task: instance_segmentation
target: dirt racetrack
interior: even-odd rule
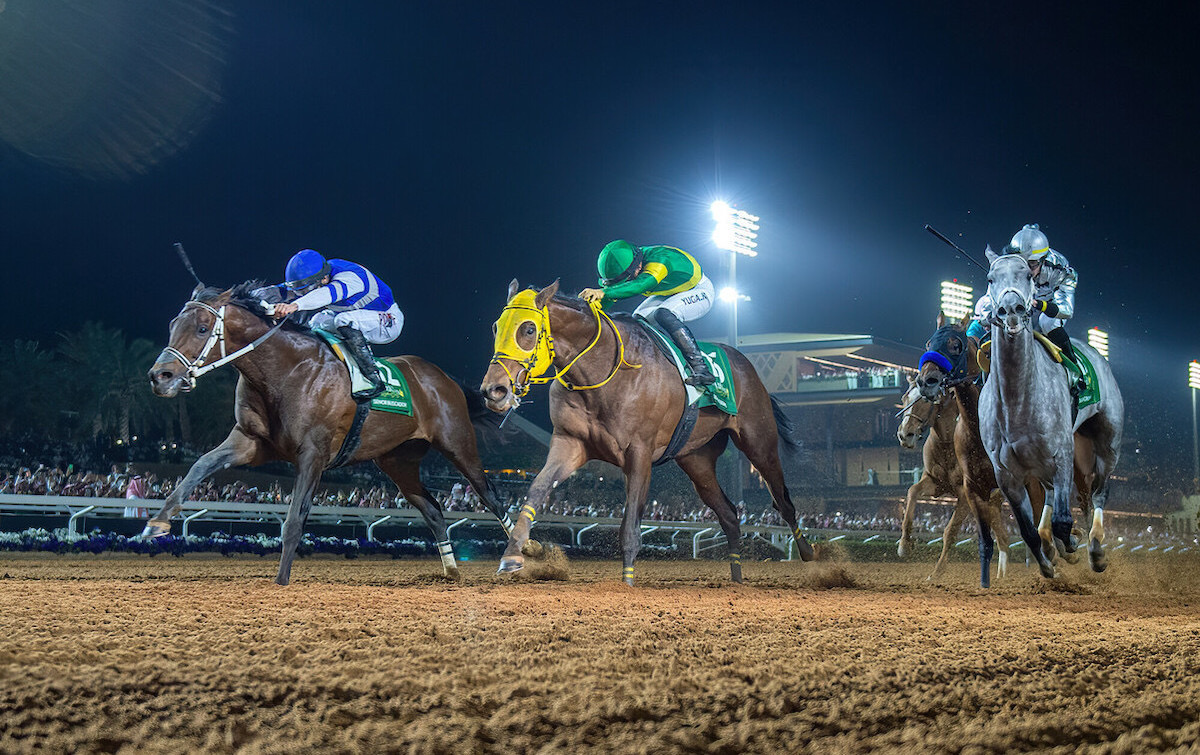
[[[497,583],[492,562],[466,564],[462,584],[443,581],[436,561],[302,559],[296,563],[291,587],[276,587],[274,558],[0,556],[0,752],[641,752],[1076,751],[1131,752],[1200,748],[1200,558],[1118,556],[1103,576],[1072,565],[1053,583],[1018,565],[988,593],[977,589],[975,566],[953,563],[946,580],[927,584],[928,564],[747,563],[745,586],[732,586],[723,562],[638,562],[639,588],[623,587],[615,562],[572,562],[569,581]]]

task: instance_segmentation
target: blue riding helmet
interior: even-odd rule
[[[321,254],[311,249],[304,249],[293,255],[287,264],[285,272],[285,279],[287,288],[293,291],[303,290],[311,287],[318,283],[331,272],[331,266]]]

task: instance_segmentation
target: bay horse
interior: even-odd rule
[[[978,520],[980,510],[986,507],[983,518],[987,521],[999,545],[997,577],[1005,576],[1007,566],[1008,536],[999,513],[1004,500],[997,489],[981,494],[978,485],[965,485],[968,478],[956,447],[962,444],[977,468],[980,463],[987,465],[982,471],[990,472],[990,462],[979,443],[975,453],[966,447],[966,433],[960,434],[957,427],[961,424],[958,400],[951,401],[951,392],[942,392],[935,401],[922,395],[920,385],[915,377],[910,377],[908,389],[903,397],[903,408],[897,434],[900,444],[907,449],[915,448],[918,438],[929,432],[922,449],[923,462],[922,477],[907,490],[901,537],[897,545],[897,554],[904,559],[911,549],[911,532],[915,505],[918,498],[931,496],[954,495],[957,501],[943,532],[941,554],[929,579],[934,579],[942,573],[948,561],[951,545],[967,512],[975,512]],[[987,564],[981,566],[981,586],[989,587],[990,557]],[[974,481],[980,474],[973,468],[969,479]]]
[[[254,466],[276,460],[294,463],[297,474],[291,502],[283,528],[281,557],[276,583],[289,584],[291,568],[321,473],[338,457],[356,414],[347,368],[324,341],[305,328],[286,321],[274,326],[263,305],[250,293],[263,283],[249,281],[227,290],[198,286],[169,327],[169,343],[148,373],[152,390],[159,396],[169,398],[192,389],[198,376],[229,358],[240,374],[236,389],[235,424],[223,443],[201,456],[147,524],[143,536],[164,536],[188,495],[214,471],[240,465]],[[472,422],[491,416],[477,392],[465,390],[436,366],[416,356],[390,357],[407,380],[413,404],[413,416],[370,410],[362,424],[359,447],[342,464],[373,460],[420,512],[433,533],[446,576],[458,576],[441,506],[420,480],[420,461],[433,446],[460,471],[508,533],[512,521],[483,473]],[[224,360],[209,360],[218,345]]]
[[[1076,466],[1084,481],[1079,490],[1091,500],[1092,520],[1088,540],[1088,561],[1094,571],[1101,572],[1108,566],[1104,547],[1103,512],[1108,493],[1107,480],[1118,460],[1124,422],[1124,401],[1107,361],[1089,344],[1073,341],[1074,350],[1087,358],[1094,368],[1099,400],[1080,409],[1077,417],[1072,418],[1072,401],[1064,369],[1035,337],[1032,316],[1035,311],[1033,277],[1026,262],[1018,255],[997,255],[989,250],[988,293],[995,306],[990,324],[992,334],[991,373],[981,395],[979,412],[984,444],[995,469],[1000,487],[1012,506],[1026,542],[1032,547],[1033,523],[1025,483],[1034,480],[1054,495],[1049,530],[1067,553],[1076,550],[1070,506]],[[1041,525],[1044,531],[1047,517],[1044,510]]]
[[[499,574],[515,572],[524,567],[522,548],[528,540],[533,519],[556,486],[589,460],[600,459],[622,468],[626,479],[626,500],[620,534],[624,582],[632,586],[634,561],[641,544],[641,520],[654,463],[662,462],[687,404],[687,392],[674,363],[664,356],[642,327],[629,316],[609,316],[600,308],[573,297],[557,296],[558,280],[540,290],[521,290],[515,278],[509,285],[507,303],[494,327],[496,350],[480,388],[489,407],[499,413],[515,408],[533,383],[555,381],[550,388],[550,411],[553,429],[547,460],[530,487],[527,504],[521,510],[500,563]],[[696,424],[673,458],[691,480],[702,501],[715,512],[728,543],[732,580],[741,582],[739,512],[717,483],[716,461],[731,439],[762,475],[777,510],[791,529],[802,560],[813,560],[813,550],[801,532],[784,478],[778,448],[780,441],[795,445],[791,425],[744,355],[723,345],[731,365],[738,413],[733,417],[713,407],[700,409]]]

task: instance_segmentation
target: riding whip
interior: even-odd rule
[[[174,247],[185,267],[193,276],[199,286],[203,288],[204,285],[194,270],[193,266],[183,246],[180,242],[175,242]]]
[[[923,227],[929,232],[945,243],[953,248],[965,258],[986,272],[990,269],[983,265],[947,237],[928,224]]]

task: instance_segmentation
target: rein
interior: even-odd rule
[[[556,356],[553,338],[551,334],[548,307],[538,307],[519,303],[506,306],[500,317],[506,312],[527,311],[535,312],[543,324],[538,329],[538,340],[532,350],[522,349],[515,344],[515,337],[509,339],[519,352],[524,352],[527,356],[515,355],[499,345],[490,363],[501,366],[513,387],[513,394],[519,399],[527,395],[532,385],[557,381],[568,390],[575,391],[590,390],[602,387],[612,380],[623,366],[638,370],[643,365],[626,362],[623,338],[615,323],[607,313],[603,311],[598,303],[589,302],[589,308],[596,320],[597,332],[589,344],[567,364],[550,375],[544,374],[553,363]],[[580,359],[598,344],[602,336],[605,323],[611,328],[617,341],[617,359],[608,376],[594,385],[576,385],[567,381],[565,375]],[[501,359],[511,360],[522,368],[514,375]],[[526,382],[518,383],[517,379],[524,372]],[[501,338],[498,331],[497,342]]]
[[[234,360],[254,350],[279,329],[287,319],[282,319],[261,336],[242,348],[227,354],[225,338],[225,310],[228,305],[224,304],[218,309],[200,301],[192,300],[185,303],[184,307],[193,306],[201,308],[214,315],[215,321],[209,338],[194,361],[190,359],[177,349],[170,346],[165,347],[162,353],[169,355],[183,364],[187,370],[187,379],[193,387],[200,376]],[[210,353],[219,342],[222,357],[211,364],[204,364]]]

